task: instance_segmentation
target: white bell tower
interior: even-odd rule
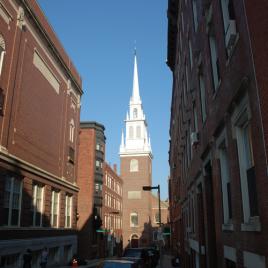
[[[125,121],[126,127],[126,134],[124,139],[124,134],[122,131],[122,135],[120,149],[120,155],[137,153],[144,154],[152,154],[150,139],[147,129],[147,124],[143,110],[142,103],[139,92],[138,70],[137,67],[137,57],[135,51],[134,60],[134,65],[133,86],[132,95],[130,99],[129,106],[129,110],[127,113]]]

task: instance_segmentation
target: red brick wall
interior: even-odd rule
[[[233,1],[235,10],[236,24],[239,37],[231,57],[227,59],[226,54],[220,1],[212,1],[212,17],[216,39],[221,79],[220,85],[216,92],[213,89],[210,58],[210,50],[208,40],[206,20],[207,11],[205,6],[198,6],[199,21],[197,33],[193,29],[193,19],[191,3],[182,1],[177,20],[178,33],[181,30],[183,38],[176,40],[177,49],[176,62],[173,74],[173,87],[170,130],[171,141],[170,149],[171,185],[170,194],[172,216],[178,215],[174,197],[180,197],[178,206],[182,206],[184,214],[179,210],[179,214],[183,219],[183,231],[187,228],[187,212],[189,208],[189,197],[194,191],[195,195],[198,183],[203,182],[203,204],[204,212],[201,219],[196,219],[196,232],[183,237],[179,242],[184,245],[182,254],[185,268],[193,264],[189,254],[189,239],[202,241],[200,225],[204,226],[207,247],[212,238],[217,249],[216,256],[210,256],[212,252],[206,247],[206,262],[211,258],[216,257],[217,267],[224,267],[223,246],[227,245],[236,249],[237,267],[243,267],[243,251],[250,251],[268,258],[268,244],[262,238],[268,236],[267,221],[268,216],[266,207],[267,185],[267,132],[267,114],[265,106],[267,95],[265,88],[267,84],[267,52],[266,32],[268,28],[267,13],[268,7],[265,1],[255,4],[250,1],[245,1],[247,18],[245,15],[243,1]],[[257,187],[258,202],[260,214],[261,232],[249,232],[241,231],[241,224],[243,220],[242,200],[237,149],[237,144],[232,133],[231,115],[243,94],[248,94],[251,114],[252,141]],[[234,231],[222,231],[223,216],[221,180],[215,140],[222,127],[226,128],[228,144],[228,153],[231,175],[233,221]],[[188,121],[193,131],[193,113],[192,109],[193,101],[195,101],[198,113],[198,127],[200,138],[199,144],[193,148],[193,158],[184,174],[183,169],[183,157],[186,153],[185,147],[186,133],[189,132]],[[201,114],[199,86],[197,81],[198,71],[197,64],[199,51],[201,55],[202,69],[205,81],[207,113],[207,119],[203,125],[201,118]],[[207,187],[204,183],[206,179],[203,175],[203,165],[207,157],[211,158],[212,170],[212,189],[213,195],[211,204],[207,202],[209,194]],[[191,89],[187,94],[186,107],[181,99],[182,91],[181,81],[185,74],[185,59],[188,66],[188,72]],[[195,61],[191,71],[189,67],[189,55],[188,38],[191,39]],[[209,229],[210,220],[213,213],[215,224],[215,238]],[[181,10],[184,14],[185,32],[181,29]],[[203,260],[199,264],[211,266]],[[182,50],[180,53],[180,42],[182,42]],[[259,96],[261,105],[261,111],[259,105]],[[210,210],[212,202],[214,209]],[[200,217],[195,210],[195,216]],[[264,141],[262,128],[264,128]],[[252,45],[253,59],[251,52]],[[201,177],[201,181],[196,180]],[[255,78],[256,71],[257,82]],[[248,21],[249,33],[247,26]]]
[[[120,162],[121,167],[120,170],[124,185],[123,190],[123,241],[123,245],[125,248],[128,244],[128,240],[131,240],[131,235],[136,234],[140,237],[140,245],[147,245],[151,243],[152,237],[151,226],[152,228],[151,215],[151,193],[142,190],[142,186],[151,185],[152,181],[151,174],[151,158],[148,156],[131,156],[127,157],[121,157]],[[130,227],[130,212],[138,212],[139,227]],[[130,172],[130,159],[137,159],[139,162],[139,172]],[[128,199],[128,191],[141,191],[141,199]],[[144,242],[141,240],[144,239]]]

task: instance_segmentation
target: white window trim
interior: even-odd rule
[[[201,108],[202,122],[204,123],[206,121],[207,115],[207,109],[206,105],[207,107],[206,100],[206,88],[203,74],[201,73],[200,72],[198,76],[199,82],[200,96]]]
[[[133,212],[131,213],[130,214],[130,227],[139,227],[139,220],[138,213],[137,212]],[[138,220],[137,219],[138,224],[137,225],[133,224],[131,218],[133,216],[137,216],[137,218]]]
[[[66,194],[65,199],[65,228],[72,228],[72,208],[73,210],[72,203],[72,196]],[[68,200],[70,200],[70,212],[69,210],[70,215],[67,215],[68,209],[67,211]],[[67,217],[70,216],[70,223],[68,227],[67,223]]]
[[[16,225],[11,225],[12,208],[13,196],[14,184],[14,180],[16,180],[16,178],[14,177],[8,177],[5,179],[11,180],[10,196],[9,200],[8,213],[8,222],[7,226],[13,226],[20,227],[21,210],[22,192],[22,181],[20,181],[20,190],[19,205],[18,220],[18,224]]]
[[[228,144],[226,128],[224,128],[222,132],[219,137],[218,137],[216,142],[217,150],[217,158],[218,158],[220,162],[221,178],[222,196],[223,212],[223,219],[222,230],[231,231],[235,230],[231,218],[229,218],[229,209],[227,188],[227,184],[229,181],[229,184],[231,179],[230,176],[231,176],[230,171],[230,166],[228,162],[228,158],[226,163],[228,166],[228,174],[226,174],[225,169],[224,163],[222,163],[223,157],[222,148],[220,147],[225,146],[227,152]]]
[[[43,221],[44,204],[44,186],[41,186],[37,184],[35,184],[33,190],[33,226],[36,227],[42,227]],[[40,220],[40,225],[36,225],[36,218],[37,208],[36,204],[37,198],[37,188],[41,188],[41,212],[40,210],[41,215]]]
[[[249,103],[249,98],[247,93],[240,102],[236,108],[233,114],[231,119],[232,123],[232,132],[233,138],[237,140],[237,145],[239,165],[240,177],[240,181],[242,197],[243,215],[244,221],[241,225],[241,231],[261,231],[261,227],[260,220],[259,216],[251,217],[250,214],[250,209],[247,179],[246,171],[244,165],[244,151],[243,146],[241,142],[241,130],[251,119],[251,113]]]
[[[55,228],[55,227],[58,228],[59,226],[59,208],[60,192],[54,191],[53,189],[52,193],[51,208],[51,226]],[[54,216],[55,212],[54,214],[54,206],[55,198],[55,194],[57,194],[57,206],[56,210],[57,220],[56,226],[53,226]]]

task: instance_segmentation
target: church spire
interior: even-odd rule
[[[142,103],[139,91],[138,75],[137,64],[136,50],[135,49],[134,58],[134,68],[133,85],[133,89],[129,104],[129,109],[126,116],[125,123],[125,136],[122,131],[120,150],[120,155],[144,154],[152,156],[152,152],[150,142],[148,138],[147,121],[146,123],[145,115],[143,110]]]
[[[136,49],[135,47],[134,54],[134,67],[133,84],[133,88],[131,101],[134,103],[138,103],[141,102],[139,91],[139,86],[138,75],[137,62]]]

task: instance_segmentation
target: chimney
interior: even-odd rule
[[[113,168],[114,172],[118,173],[117,172],[117,165],[115,164],[114,163]]]

